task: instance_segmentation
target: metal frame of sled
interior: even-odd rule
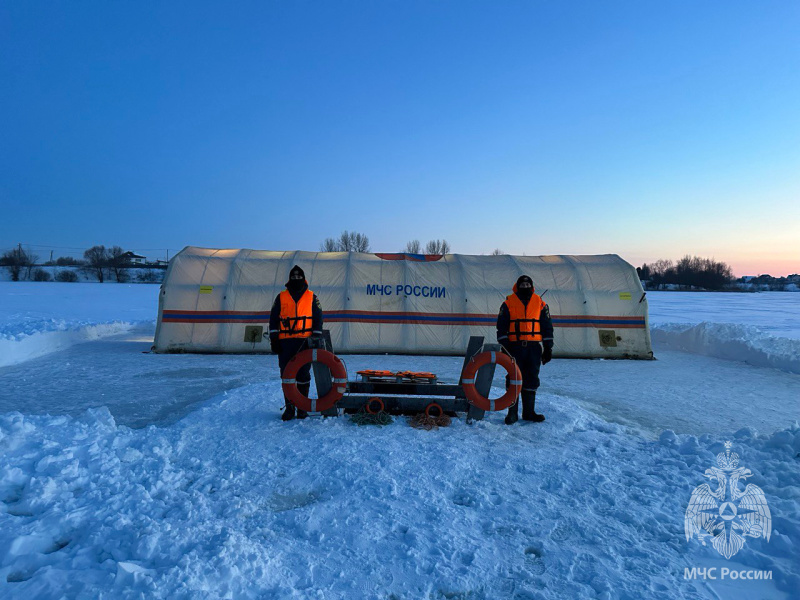
[[[362,381],[348,381],[346,392],[333,408],[320,412],[324,416],[337,416],[340,408],[347,412],[355,412],[365,408],[376,398],[380,399],[386,412],[393,414],[413,414],[424,412],[433,404],[438,405],[444,413],[466,412],[468,422],[484,419],[485,411],[470,403],[461,384],[461,373],[458,383],[442,383],[437,380],[429,383],[413,382],[405,382],[397,378],[393,381],[372,381],[362,377]],[[312,366],[317,395],[319,399],[330,391],[333,384],[330,371],[325,365],[313,361]],[[475,377],[475,388],[484,398],[489,396],[497,364],[491,363],[480,368]],[[465,354],[462,373],[472,357],[483,351],[502,352],[500,344],[483,344],[483,336],[471,336]],[[324,349],[333,352],[329,330],[324,330],[321,339],[308,339],[308,347]]]

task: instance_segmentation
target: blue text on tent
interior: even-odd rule
[[[446,298],[446,287],[442,286],[440,287],[397,284],[393,291],[391,284],[367,284],[366,289],[367,295],[379,295],[383,296],[400,295],[436,298]]]

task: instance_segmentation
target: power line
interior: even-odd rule
[[[88,249],[90,246],[84,247],[65,247],[53,245],[46,245],[25,243],[21,243],[22,245],[30,247],[50,248],[57,249],[84,250]],[[160,251],[167,250],[172,251],[175,249],[163,247],[159,248],[138,248],[137,246],[136,250],[147,251]]]

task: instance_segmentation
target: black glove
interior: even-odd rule
[[[552,358],[552,348],[550,347],[546,347],[543,349],[541,362],[543,366],[544,365],[548,363]]]
[[[272,353],[277,354],[280,352],[280,340],[276,338],[270,338],[270,346]]]
[[[506,338],[503,339],[503,340],[499,342],[502,348],[510,355],[512,354],[511,342]]]

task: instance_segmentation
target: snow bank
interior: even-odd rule
[[[649,321],[651,328],[674,323],[689,323],[695,325],[705,322],[712,323],[731,323],[758,327],[762,331],[773,336],[800,340],[800,295],[779,293],[652,292],[648,292],[647,297],[649,304]]]
[[[77,286],[60,283],[32,282],[0,282],[0,367],[12,365],[53,352],[62,350],[77,343],[96,340],[126,332],[136,325],[156,322],[158,286],[88,284]]]
[[[800,339],[783,338],[770,335],[755,327],[737,324],[713,323],[704,322],[696,325],[684,324],[665,324],[651,328],[651,337],[654,344],[677,350],[718,358],[743,362],[754,366],[774,368],[793,373],[800,374]]]
[[[735,597],[786,597],[800,586],[798,494],[800,483],[800,426],[759,438],[746,429],[729,438],[683,436],[665,432],[658,441],[647,441],[621,426],[605,422],[565,397],[543,395],[540,401],[549,418],[545,425],[502,426],[502,414],[471,426],[458,419],[449,428],[428,432],[412,429],[402,417],[386,428],[359,428],[345,418],[279,422],[280,386],[252,385],[218,397],[171,427],[134,430],[118,426],[106,409],[88,411],[80,418],[0,415],[0,596],[17,598],[108,597],[529,598],[715,598],[714,582],[685,581],[684,567],[707,567],[720,558],[712,548],[684,540],[683,518],[691,493],[728,438],[766,496],[773,514],[772,541],[751,538],[735,558],[750,569],[773,570],[773,581],[738,581]]]
[[[41,330],[29,333],[3,334],[0,329],[0,367],[16,364],[53,352],[63,350],[75,344],[84,342],[97,340],[129,331],[136,324],[127,322],[115,322],[92,325],[86,324],[71,324],[55,321],[48,324]]]

